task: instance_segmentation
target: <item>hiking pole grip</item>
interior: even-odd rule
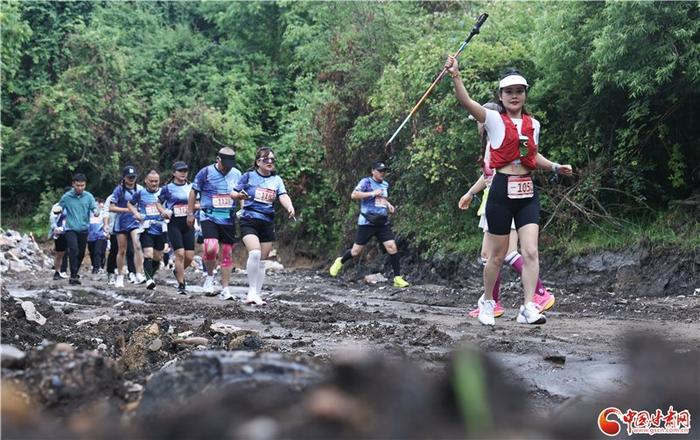
[[[443,67],[442,71],[438,75],[423,95],[415,105],[411,111],[391,137],[385,144],[386,149],[393,141],[406,124],[417,111],[430,94],[435,87],[441,80],[447,72],[447,69]],[[480,28],[484,23],[488,17],[488,13],[483,13],[478,17],[474,26],[469,34],[462,43],[457,51],[454,55],[455,59],[463,51],[473,36],[480,32]]]

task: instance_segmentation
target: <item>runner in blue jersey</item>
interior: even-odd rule
[[[158,200],[158,208],[164,218],[169,219],[168,228],[168,234],[170,245],[175,253],[175,268],[174,272],[178,283],[177,292],[186,295],[185,270],[190,265],[194,258],[195,241],[194,234],[194,228],[187,224],[188,199],[193,185],[187,181],[188,165],[184,162],[179,161],[174,163],[172,169],[173,173],[170,182],[161,188]],[[198,202],[195,207],[198,208]]]
[[[91,216],[88,231],[87,243],[92,265],[92,273],[95,274],[99,273],[104,267],[106,250],[107,250],[107,239],[109,235],[106,231],[103,211],[104,203],[103,199],[99,198],[95,198],[100,211],[100,216]]]
[[[395,208],[388,200],[388,192],[389,184],[384,178],[387,171],[386,165],[381,162],[373,162],[372,167],[372,175],[361,180],[351,194],[351,199],[360,201],[360,214],[358,218],[358,227],[354,243],[351,249],[346,250],[342,256],[336,259],[330,269],[331,276],[337,276],[345,262],[360,254],[367,242],[374,236],[383,244],[388,253],[394,274],[393,283],[395,287],[403,288],[410,286],[401,275],[398,251],[388,215],[395,212]]]
[[[233,198],[244,200],[242,209],[239,213],[239,221],[242,240],[248,252],[247,271],[249,286],[246,303],[260,305],[266,304],[260,296],[265,275],[265,265],[264,261],[268,256],[272,248],[272,243],[276,238],[274,227],[274,210],[273,203],[277,198],[287,211],[289,218],[294,218],[295,212],[291,199],[287,193],[283,181],[275,172],[275,155],[270,148],[264,147],[257,150],[254,164],[252,169],[244,173],[231,194]]]
[[[157,206],[160,189],[160,177],[156,169],[151,169],[146,175],[144,182],[146,186],[136,191],[127,205],[133,215],[141,224],[143,231],[140,235],[140,242],[144,258],[143,262],[146,279],[146,289],[154,289],[156,284],[153,278],[160,266],[166,237],[163,227],[163,220]]]
[[[128,203],[141,186],[136,184],[137,171],[133,166],[126,166],[123,170],[121,183],[116,187],[111,196],[110,212],[117,213],[113,231],[117,236],[118,249],[117,254],[117,265],[118,275],[115,283],[115,287],[120,288],[124,288],[125,257],[128,244],[128,237],[130,237],[133,248],[137,284],[145,283],[146,279],[143,273],[143,255],[138,235],[139,223],[128,207]]]
[[[218,298],[225,300],[234,298],[229,290],[228,285],[233,264],[232,253],[236,239],[235,224],[235,211],[234,200],[230,197],[233,188],[240,178],[241,173],[235,166],[235,152],[230,148],[226,147],[219,150],[216,163],[200,170],[195,177],[188,199],[187,224],[194,227],[197,192],[200,196],[200,207],[199,218],[204,239],[203,259],[207,269],[207,275],[203,287],[206,295],[211,297],[214,293],[214,285],[213,272],[216,266],[216,259],[219,252],[219,242],[221,242],[221,274],[222,290]]]

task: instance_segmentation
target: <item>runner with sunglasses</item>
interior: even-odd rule
[[[268,256],[276,239],[274,227],[274,208],[273,203],[277,199],[287,211],[289,218],[295,218],[295,212],[291,199],[287,193],[282,179],[275,172],[276,157],[269,147],[261,147],[256,153],[255,160],[252,168],[244,173],[232,192],[231,197],[235,199],[243,200],[243,207],[239,214],[239,222],[242,239],[248,252],[248,256],[246,268],[249,285],[249,289],[245,304],[264,305],[265,301],[261,298],[262,288],[265,276],[265,260]]]

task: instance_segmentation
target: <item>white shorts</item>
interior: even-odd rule
[[[484,232],[488,232],[488,225],[486,217],[486,215],[481,215],[483,216],[480,216],[479,226]],[[511,225],[511,229],[513,230],[517,229],[515,227],[514,220],[512,220]]]

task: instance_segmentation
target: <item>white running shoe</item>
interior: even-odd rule
[[[479,302],[479,312],[478,319],[482,324],[486,325],[495,326],[495,319],[494,312],[496,304],[494,300],[484,300],[483,303]]]
[[[118,288],[123,288],[124,286],[124,275],[122,274],[120,274],[116,276],[115,287]]]
[[[137,273],[136,276],[136,284],[144,284],[146,281],[147,280],[144,274],[142,273]]]
[[[219,295],[219,299],[222,300],[235,300],[235,298],[230,292],[228,287],[225,287],[221,292]]]
[[[214,278],[213,276],[209,276],[207,275],[204,282],[203,286],[203,290],[206,296],[213,296],[214,292]]]
[[[517,322],[523,324],[546,324],[546,318],[543,314],[539,313],[537,306],[534,302],[529,302],[522,306],[521,305],[517,318]]]
[[[156,286],[156,284],[154,280],[150,279],[149,278],[146,282],[146,289],[151,290],[155,288]]]
[[[133,273],[131,271],[128,275],[128,281],[133,284],[135,284],[137,282],[136,277],[137,276]]]
[[[253,292],[249,292],[246,299],[245,303],[248,304],[261,305],[265,305],[266,303],[260,296],[259,294]]]
[[[115,283],[115,275],[113,274],[108,274],[108,285],[114,285]]]
[[[70,278],[69,277],[69,275],[65,272],[60,272],[59,274],[61,278],[66,279]]]

